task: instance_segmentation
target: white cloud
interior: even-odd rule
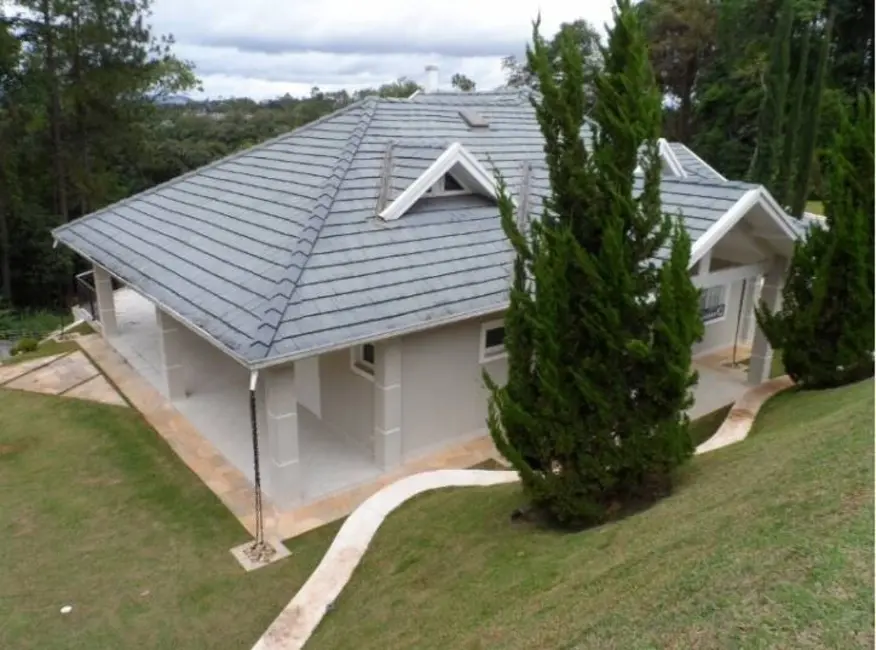
[[[437,64],[441,71],[441,86],[448,87],[452,73],[460,72],[475,80],[480,88],[492,88],[504,82],[499,61],[508,54],[521,55],[531,36],[531,21],[541,9],[543,34],[554,34],[560,23],[584,18],[600,28],[611,16],[612,0],[588,0],[579,3],[566,0],[445,0],[435,4],[411,0],[380,0],[379,4],[354,0],[184,0],[154,0],[152,23],[155,34],[172,33],[176,38],[175,53],[194,62],[206,96],[249,96],[259,99],[289,93],[296,95],[307,94],[313,85],[328,90],[376,86],[404,75],[422,82],[424,65]]]

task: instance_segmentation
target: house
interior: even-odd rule
[[[197,170],[56,229],[53,237],[93,264],[96,324],[112,345],[169,399],[235,465],[252,478],[250,393],[254,394],[265,491],[280,508],[288,508],[372,479],[406,462],[484,434],[487,394],[480,377],[483,367],[501,382],[504,372],[502,314],[507,305],[511,255],[496,212],[493,164],[503,173],[522,213],[538,214],[547,187],[542,137],[527,95],[515,89],[480,93],[423,92],[407,99],[365,99],[290,133]],[[772,352],[751,316],[756,293],[774,306],[799,228],[763,188],[726,179],[682,145],[661,141],[663,202],[668,213],[680,213],[693,240],[691,273],[701,289],[706,333],[694,354],[707,354],[741,341],[753,345],[747,379],[756,384],[767,377]],[[699,388],[703,400],[724,389],[716,383]],[[744,391],[744,378],[732,380],[733,390]]]

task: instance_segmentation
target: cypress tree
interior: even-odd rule
[[[773,191],[782,153],[790,59],[790,40],[793,28],[794,14],[793,0],[784,0],[780,12],[776,31],[773,37],[773,42],[764,85],[764,94],[758,120],[758,133],[756,146],[749,170],[749,179],[753,182],[761,184]]]
[[[814,226],[804,241],[796,246],[783,296],[783,306],[779,312],[772,314],[762,308],[756,311],[758,321],[774,348],[781,350],[786,371],[797,383],[806,388],[824,388],[838,386],[874,375],[874,271],[873,262],[874,240],[874,118],[872,92],[860,97],[851,116],[842,120],[828,160],[828,192],[826,204],[826,227]]]
[[[831,36],[837,10],[832,9],[829,15],[822,38],[817,70],[809,96],[807,116],[803,131],[800,151],[793,189],[791,204],[791,214],[799,219],[804,212],[808,196],[816,149],[819,126],[821,103],[827,67],[830,55]]]
[[[812,27],[807,24],[804,32],[798,65],[790,98],[791,105],[786,127],[781,160],[778,174],[775,184],[775,198],[780,201],[786,206],[790,205],[792,198],[791,191],[798,132],[800,128],[806,91],[806,83]]]
[[[525,233],[517,224],[515,208],[503,180],[499,177],[499,204],[503,228],[515,252],[509,308],[505,318],[505,345],[508,355],[508,381],[503,387],[484,374],[490,394],[488,423],[495,445],[520,473],[523,487],[535,509],[561,525],[575,527],[601,522],[628,504],[653,499],[670,490],[673,470],[693,453],[685,409],[691,405],[690,390],[697,377],[690,369],[691,346],[702,334],[697,292],[689,277],[690,241],[682,227],[663,214],[660,202],[661,164],[657,143],[661,119],[661,99],[650,67],[644,35],[629,0],[617,0],[614,24],[603,52],[605,65],[596,78],[593,123],[586,123],[584,112],[588,104],[580,51],[568,38],[561,41],[559,57],[553,65],[536,23],[527,58],[539,81],[540,94],[532,100],[545,142],[545,165],[550,187],[542,214]],[[640,179],[634,172],[639,164],[645,172]]]

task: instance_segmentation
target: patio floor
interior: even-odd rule
[[[693,360],[693,365],[699,374],[699,382],[694,390],[695,402],[693,406],[688,412],[691,418],[695,419],[735,402],[751,387],[747,382],[747,365],[738,365],[732,368],[732,347]],[[750,348],[740,346],[737,351],[736,360],[745,362],[750,356]]]

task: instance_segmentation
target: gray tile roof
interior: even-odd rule
[[[451,317],[501,308],[506,300],[510,254],[493,203],[479,196],[424,198],[398,221],[386,222],[376,217],[388,147],[392,146],[389,201],[400,193],[452,142],[459,141],[489,168],[491,162],[504,174],[512,191],[520,182],[522,161],[533,162],[533,212],[540,211],[539,199],[548,189],[539,128],[526,95],[516,92],[422,94],[410,100],[369,99],[278,138],[188,174],[57,229],[55,237],[206,332],[248,364],[256,365],[374,338]],[[667,214],[681,213],[694,241],[753,185],[698,178],[664,180],[662,197]],[[458,113],[461,106],[471,107],[490,121],[490,128],[470,128]]]

